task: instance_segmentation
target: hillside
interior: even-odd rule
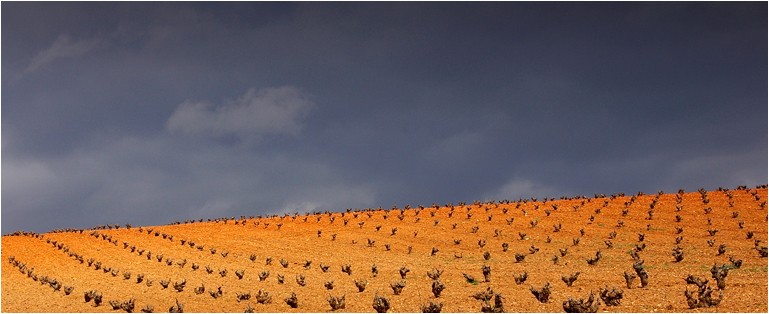
[[[597,310],[615,312],[767,312],[767,186],[755,188],[722,189],[711,191],[584,197],[541,200],[527,200],[391,209],[378,209],[254,218],[246,217],[156,226],[112,226],[89,230],[72,230],[41,234],[19,233],[2,237],[2,312],[125,312],[110,305],[110,301],[123,302],[134,299],[134,313],[151,307],[155,312],[166,312],[179,301],[185,312],[318,312],[330,312],[329,297],[346,297],[343,312],[372,312],[375,295],[387,298],[390,312],[422,312],[422,305],[441,303],[443,312],[479,312],[486,302],[472,297],[490,287],[501,296],[504,312],[563,312],[566,299],[583,299],[605,287],[623,291],[618,306],[609,306],[603,300]],[[691,310],[684,292],[688,289],[696,299],[699,287],[684,280],[689,274],[710,281],[702,289],[712,289],[712,299],[724,298],[716,305]],[[442,270],[438,281],[445,287],[436,298],[428,272]],[[540,289],[549,282],[551,293],[547,302],[538,301],[530,289]],[[102,303],[85,302],[84,294],[92,289],[102,295]],[[639,277],[628,285],[623,274],[648,275],[648,284],[643,288]],[[727,273],[724,290],[719,289],[711,271]],[[293,308],[284,300],[295,292],[298,307]],[[580,272],[570,287],[561,278]],[[362,293],[355,285],[356,279],[368,283]],[[395,295],[392,286],[405,283],[401,294]],[[256,298],[260,291],[271,296],[270,302]],[[517,285],[514,277],[526,273],[526,280]],[[677,248],[684,254],[678,263],[673,252]],[[489,295],[488,307],[495,308],[494,294]],[[298,276],[304,276],[304,286],[298,284]],[[403,277],[399,271],[403,268],[410,270]],[[350,274],[343,272],[344,265],[349,265]]]

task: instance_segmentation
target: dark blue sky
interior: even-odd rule
[[[310,211],[542,197],[686,190],[767,184],[767,2],[466,3],[2,3],[2,232],[130,223],[144,226],[188,219]]]

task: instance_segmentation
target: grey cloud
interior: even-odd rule
[[[242,96],[237,99],[218,106],[203,102],[186,102],[177,107],[165,125],[169,131],[193,135],[211,135],[215,136],[230,135],[236,135],[244,137],[267,134],[282,134],[297,135],[301,130],[300,121],[314,105],[300,90],[294,87],[286,86],[275,88],[267,88],[259,90],[251,88]]]
[[[56,177],[51,168],[45,163],[37,161],[27,160],[16,160],[4,155],[3,166],[3,181],[7,183],[3,188],[3,193],[5,194],[4,201],[7,206],[4,212],[17,210],[19,206],[37,207],[43,205],[51,205],[41,203],[45,198],[39,194],[39,190],[50,190],[52,183]],[[6,201],[16,199],[22,199],[25,201],[16,203]]]
[[[377,197],[376,190],[369,185],[352,182],[344,178],[341,171],[318,162],[281,154],[247,154],[243,149],[212,143],[205,150],[168,136],[159,136],[151,139],[124,138],[48,160],[34,161],[4,157],[4,169],[3,214],[3,228],[21,229],[36,228],[74,227],[90,227],[97,223],[128,223],[149,225],[167,223],[177,220],[318,210],[341,210],[345,208],[374,206]],[[36,208],[50,208],[56,221],[38,218],[41,212]]]
[[[25,70],[27,73],[35,71],[49,63],[56,61],[58,59],[80,57],[99,46],[100,39],[73,40],[69,35],[61,34],[51,45],[51,46],[40,52],[33,58]]]
[[[762,165],[766,167],[767,161],[767,148],[757,145],[744,150],[723,151],[706,154],[693,154],[680,159],[671,164],[669,174],[660,180],[663,187],[672,190],[677,186],[685,185],[689,182],[700,182],[705,189],[715,189],[719,187],[729,188],[740,185],[754,186],[767,183],[766,168],[756,167],[753,165]],[[689,186],[688,189],[694,189],[694,186]]]
[[[498,188],[483,195],[482,199],[494,201],[501,200],[512,200],[532,198],[556,198],[562,196],[572,196],[572,194],[566,191],[560,190],[526,178],[520,177],[514,177]]]

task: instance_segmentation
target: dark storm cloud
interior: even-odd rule
[[[2,3],[2,229],[39,231],[61,227],[87,227],[104,223],[156,224],[185,219],[349,208],[585,194],[727,187],[767,183],[767,32],[766,3],[54,3]]]

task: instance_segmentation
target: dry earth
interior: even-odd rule
[[[441,303],[443,312],[479,312],[483,303],[471,296],[490,287],[502,296],[505,312],[563,312],[563,302],[569,298],[584,298],[604,287],[616,287],[624,292],[619,306],[600,305],[598,312],[767,312],[767,257],[760,257],[759,248],[767,244],[767,187],[664,194],[499,202],[403,209],[379,209],[255,218],[242,218],[158,226],[107,228],[39,234],[19,234],[2,237],[2,312],[116,312],[108,302],[135,299],[135,313],[150,305],[157,312],[167,312],[177,299],[187,312],[242,312],[249,307],[258,312],[330,312],[328,296],[345,296],[345,312],[374,312],[372,304],[376,294],[388,298],[391,312],[419,312],[427,302]],[[732,265],[730,257],[742,260],[741,267],[729,270],[721,303],[714,307],[690,309],[683,291],[698,289],[683,280],[689,274],[709,280],[709,285],[718,291],[710,270],[713,265]],[[628,289],[622,272],[634,273],[632,253],[646,245],[638,254],[649,276],[648,286],[641,288],[638,278]],[[446,286],[438,298],[433,295],[427,272],[433,269],[444,270],[439,280]],[[539,303],[530,291],[549,282],[552,290],[549,302]],[[391,283],[401,280],[400,267],[409,268],[401,295],[394,295]],[[104,301],[100,306],[84,301],[84,293],[90,290],[101,292]],[[685,259],[676,263],[671,253],[680,235]],[[272,295],[271,303],[260,304],[255,299],[259,289]],[[570,288],[560,279],[577,271],[582,272]],[[293,292],[298,298],[298,308],[292,308],[283,300]],[[54,290],[55,284],[41,284],[44,275],[61,283],[62,289]],[[526,271],[529,278],[519,286],[512,277]],[[357,279],[368,281],[364,292],[359,292],[353,282]],[[603,256],[594,266],[587,263],[599,250]],[[485,282],[481,267],[490,266],[490,282]],[[172,283],[185,279],[187,284],[179,293]],[[221,287],[222,297],[214,298],[209,292]],[[237,294],[250,293],[250,300],[238,301]],[[306,286],[300,286],[296,280],[297,275],[305,276]],[[114,271],[95,270],[98,262]],[[342,272],[343,264],[351,265],[351,275]],[[261,282],[258,275],[267,270],[270,276]],[[462,273],[474,276],[478,282],[468,282]],[[726,253],[718,255],[719,245],[726,244]],[[205,286],[205,293],[195,294],[195,287]],[[323,285],[328,281],[335,283],[331,291]],[[68,285],[74,288],[69,296],[63,291]],[[377,265],[378,275],[372,275],[372,263]],[[242,280],[235,275],[238,270],[245,270]],[[568,248],[568,253],[562,257],[558,249]],[[171,283],[166,289],[160,285],[164,279]],[[144,274],[143,282],[137,283],[137,274]],[[320,265],[329,265],[328,272],[321,271]],[[516,263],[516,253],[526,258]],[[286,279],[281,285],[277,279],[280,274]],[[540,250],[531,254],[532,246]]]

